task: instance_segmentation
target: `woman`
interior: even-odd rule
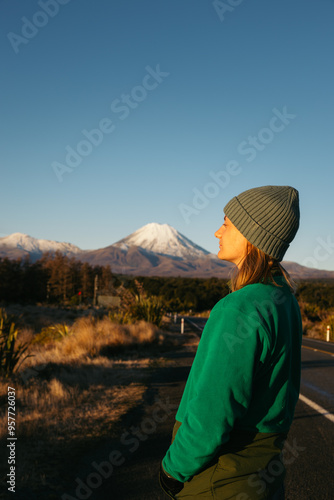
[[[288,186],[263,186],[248,190],[233,198],[224,208],[225,216],[223,226],[214,234],[219,240],[218,258],[234,263],[237,271],[231,281],[231,293],[216,304],[204,329],[176,416],[172,443],[162,461],[160,472],[160,484],[172,499],[233,499],[237,500],[284,499],[284,482],[285,471],[281,452],[291,424],[299,394],[302,327],[299,306],[293,294],[293,287],[280,262],[299,228],[299,199],[297,190]]]

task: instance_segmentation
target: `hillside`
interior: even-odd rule
[[[48,240],[39,239],[20,233],[15,233],[0,239],[0,257],[6,257],[13,259],[29,257],[32,262],[37,261],[46,251],[54,255],[56,251],[90,264],[104,266],[109,265],[113,273],[134,275],[167,277],[172,276],[208,278],[210,277],[229,278],[233,265],[218,259],[216,255],[209,252],[190,240],[168,224],[149,223],[126,237],[106,247],[94,250],[82,250],[73,244]],[[282,263],[294,279],[334,279],[334,271],[322,270],[306,267],[294,262],[287,261]]]

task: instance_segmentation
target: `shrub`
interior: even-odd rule
[[[7,378],[12,375],[19,361],[23,362],[29,355],[23,356],[29,346],[29,343],[21,344],[21,343],[16,346],[17,335],[19,330],[16,327],[12,317],[7,315],[6,310],[0,307],[0,375],[1,375]]]
[[[164,313],[164,309],[162,301],[160,298],[153,295],[148,297],[146,292],[142,284],[138,280],[134,280],[134,289],[132,290],[128,289],[123,286],[119,287],[118,294],[121,300],[120,310],[117,312],[113,312],[109,313],[109,319],[114,322],[117,322],[121,324],[131,324],[140,321],[144,321],[153,324],[158,327],[160,327],[162,323]]]
[[[130,309],[130,313],[133,318],[137,320],[142,320],[155,325],[159,327],[161,326],[164,312],[163,306],[161,300],[157,297],[147,297],[140,295],[136,295],[135,300]]]
[[[312,323],[308,318],[302,320],[303,334],[305,336],[309,336],[312,330],[313,326],[313,321]]]
[[[44,344],[48,342],[62,339],[70,335],[71,331],[69,327],[64,323],[60,323],[43,328],[38,335],[37,334],[31,343],[35,343]]]
[[[134,321],[129,311],[109,311],[108,316],[109,320],[114,323],[121,324],[132,324]]]
[[[314,322],[315,321],[319,321],[320,319],[320,314],[321,314],[319,306],[313,304],[301,302],[300,305],[301,311],[304,316],[309,320]]]

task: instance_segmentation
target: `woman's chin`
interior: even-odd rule
[[[220,250],[217,255],[220,260],[227,262],[233,263],[233,264],[235,263],[233,259],[227,255],[221,250]]]
[[[226,260],[226,257],[225,259],[224,254],[222,250],[219,250],[218,254],[217,255],[220,260]]]

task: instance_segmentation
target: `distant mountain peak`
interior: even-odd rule
[[[29,255],[32,262],[38,260],[45,251],[53,254],[57,251],[63,254],[94,265],[110,265],[113,273],[128,274],[136,276],[163,276],[212,277],[229,278],[232,264],[218,259],[217,255],[210,253],[194,243],[168,224],[149,223],[112,245],[95,250],[82,250],[78,247],[70,243],[35,238],[23,233],[15,233],[0,238],[0,258],[21,259]],[[282,264],[294,279],[334,279],[334,272],[306,267],[293,262],[286,261]]]
[[[17,232],[7,236],[0,238],[0,249],[7,249],[12,251],[22,251],[26,254],[30,254],[33,259],[39,258],[43,252],[49,252],[53,253],[59,251],[65,255],[72,254],[78,254],[82,252],[80,248],[70,243],[52,241],[54,240],[39,239],[32,237],[26,234]]]
[[[132,246],[137,246],[154,253],[167,256],[190,259],[204,257],[210,253],[198,245],[197,245],[180,233],[174,228],[168,224],[153,223],[149,223],[134,232],[128,236],[116,242],[113,246],[126,250]]]

